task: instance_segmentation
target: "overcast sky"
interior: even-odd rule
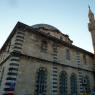
[[[95,0],[0,0],[0,48],[1,48],[7,38],[17,22],[19,21],[31,26],[32,25],[42,23],[49,24],[56,27],[57,28],[62,32],[65,34],[68,34],[70,37],[72,41],[73,39],[73,44],[84,49],[88,51],[93,52],[92,42],[90,33],[88,30],[88,5],[90,5],[93,12],[95,15]]]

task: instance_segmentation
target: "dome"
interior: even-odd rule
[[[56,27],[46,24],[35,24],[37,25],[33,25],[32,28],[42,28],[47,29],[53,31],[59,31]]]

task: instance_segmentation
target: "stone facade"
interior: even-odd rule
[[[0,95],[81,95],[86,94],[90,95],[95,86],[95,76],[94,71],[95,73],[94,64],[94,54],[91,53],[76,46],[72,44],[73,42],[74,41],[70,40],[69,36],[64,34],[61,32],[56,28],[50,25],[44,24],[39,24],[31,26],[26,25],[20,22],[19,21],[4,44],[0,51]],[[91,31],[92,35],[95,35],[92,32],[93,28],[89,29]],[[92,38],[95,41],[93,36]]]

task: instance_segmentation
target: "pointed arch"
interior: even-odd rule
[[[72,73],[70,78],[71,88],[71,95],[77,95],[77,78],[76,74]]]
[[[36,82],[35,95],[46,95],[46,91],[47,79],[47,69],[43,67],[40,67],[37,71],[36,75],[37,74],[36,78]]]
[[[64,71],[62,71],[59,76],[59,91],[60,95],[67,95],[67,73]]]

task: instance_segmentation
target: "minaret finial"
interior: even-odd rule
[[[90,11],[90,5],[88,3],[88,7]]]

